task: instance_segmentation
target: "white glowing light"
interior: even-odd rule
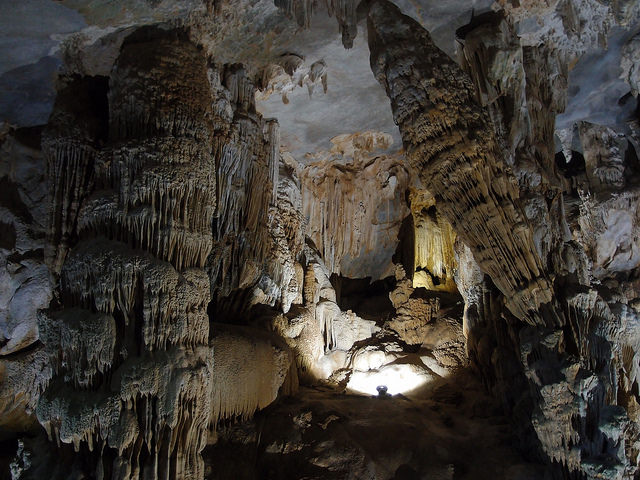
[[[410,364],[398,364],[394,365],[387,365],[377,370],[372,370],[364,372],[358,371],[353,372],[347,385],[347,389],[354,392],[373,395],[377,395],[377,387],[384,384],[388,389],[388,394],[392,395],[409,392],[423,386],[432,380],[432,377],[423,369],[418,366]]]

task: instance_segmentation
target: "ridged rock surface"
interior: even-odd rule
[[[403,154],[379,155],[378,151],[387,149],[393,141],[389,135],[373,132],[364,132],[332,138],[332,149],[328,152],[318,152],[300,171],[303,210],[306,223],[305,233],[313,241],[330,272],[352,278],[371,277],[375,280],[393,275],[392,257],[397,246],[399,231],[403,220],[408,214],[404,195],[409,183],[409,174]]]
[[[203,465],[200,453],[206,442],[211,405],[212,352],[208,345],[209,321],[206,311],[209,300],[209,278],[203,267],[212,246],[211,219],[216,206],[213,147],[214,129],[207,64],[203,55],[180,34],[145,29],[126,40],[110,79],[108,141],[101,150],[67,128],[84,128],[92,132],[81,114],[61,121],[62,113],[55,115],[47,132],[47,153],[54,183],[65,189],[52,192],[54,245],[75,234],[80,239],[63,261],[60,282],[64,309],[41,317],[41,334],[56,373],[36,406],[38,419],[53,440],[69,444],[92,460],[88,463],[91,473],[101,478],[203,478]]]
[[[427,32],[416,22],[402,15],[393,4],[379,2],[372,6],[368,18],[372,69],[390,97],[395,120],[399,126],[411,165],[419,174],[425,188],[433,194],[440,209],[455,230],[472,250],[481,268],[494,278],[497,285],[509,299],[511,312],[533,324],[563,324],[562,317],[553,301],[550,285],[540,256],[531,249],[533,233],[522,212],[516,180],[504,160],[487,113],[473,101],[473,85],[456,64],[433,44]]]

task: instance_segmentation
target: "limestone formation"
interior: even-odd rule
[[[380,329],[375,322],[361,318],[352,311],[342,311],[336,302],[336,293],[330,281],[330,272],[317,255],[310,247],[305,247],[305,279],[304,304],[297,314],[278,315],[273,321],[274,328],[292,348],[303,377],[309,381],[325,380],[338,370],[346,368],[348,353],[356,343],[370,338]]]
[[[438,290],[452,292],[457,291],[453,277],[456,269],[454,250],[455,234],[449,222],[439,213],[434,197],[427,191],[415,189],[411,191],[409,198],[411,209],[414,245],[413,250],[413,267],[412,278],[414,287],[423,287],[429,290]]]
[[[393,141],[391,136],[376,132],[364,132],[359,134],[344,135],[332,139],[332,149],[328,152],[319,152],[300,172],[302,203],[306,224],[305,234],[314,242],[330,272],[353,278],[360,278],[369,275],[375,280],[393,274],[392,257],[395,250],[402,220],[408,214],[404,195],[409,183],[409,174],[402,155],[377,155],[377,151],[389,148]]]
[[[228,325],[216,324],[212,345],[214,353],[212,410],[210,422],[214,427],[220,420],[239,419],[245,420],[253,415],[257,409],[262,409],[273,402],[281,391],[284,396],[296,393],[298,386],[297,370],[292,356],[285,343],[277,336],[268,336],[266,332]]]
[[[45,261],[46,235],[48,230],[47,213],[47,183],[43,156],[37,145],[41,136],[42,128],[29,129],[8,129],[0,147],[2,161],[0,165],[0,210],[2,234],[0,245],[0,347],[0,356],[9,355],[30,347],[38,340],[37,317],[39,309],[47,308],[52,298],[53,288],[50,270]]]
[[[274,93],[279,93],[282,97],[283,103],[289,104],[288,94],[298,87],[306,86],[310,99],[316,86],[320,84],[325,95],[328,89],[328,76],[326,63],[323,59],[317,60],[309,65],[305,64],[305,59],[293,53],[286,53],[279,57],[276,63],[270,64],[262,68],[259,83],[260,91],[256,92],[256,100],[265,100]]]
[[[433,44],[427,32],[409,18],[403,17],[393,4],[378,2],[372,6],[368,19],[372,69],[390,96],[395,119],[400,128],[408,155],[414,169],[418,171],[426,189],[433,194],[442,212],[474,254],[482,269],[494,278],[497,285],[508,298],[513,313],[535,324],[563,324],[562,315],[554,305],[551,289],[541,258],[530,246],[533,242],[533,233],[523,214],[516,181],[504,160],[487,114],[473,101],[473,86],[457,65]]]
[[[0,6],[0,465],[0,478],[193,480],[314,479],[636,479],[640,473],[640,160],[638,0],[473,0],[415,0],[133,1],[107,2],[33,0]]]
[[[464,73],[431,43],[428,33],[389,3],[377,2],[371,8],[368,19],[372,68],[387,91],[411,161],[422,174],[426,186],[476,260],[471,262],[464,246],[458,249],[462,272],[458,277],[465,301],[465,330],[473,360],[499,378],[498,387],[511,409],[523,402],[500,385],[514,374],[495,362],[487,337],[492,337],[506,363],[509,356],[522,362],[524,376],[517,374],[520,384],[528,383],[536,401],[531,412],[532,426],[542,451],[563,470],[594,478],[604,471],[612,478],[626,478],[637,470],[636,424],[630,417],[635,409],[621,409],[615,394],[620,388],[616,373],[620,360],[613,354],[616,332],[626,316],[624,305],[637,295],[612,297],[610,292],[598,287],[602,258],[609,256],[607,274],[610,284],[624,282],[618,272],[631,272],[635,267],[633,213],[623,221],[613,204],[604,199],[609,191],[616,190],[616,201],[634,194],[626,185],[622,173],[633,167],[625,165],[621,152],[633,147],[623,136],[607,128],[578,125],[586,175],[564,190],[551,162],[551,122],[554,112],[564,109],[557,85],[528,68],[532,63],[551,68],[552,64],[538,61],[543,50],[517,45],[509,35],[509,26],[498,16],[487,16],[464,32],[465,66],[477,79],[476,92]],[[494,310],[530,323],[525,328],[512,323],[497,327],[509,333],[486,333],[482,323],[501,323]],[[519,138],[508,128],[515,110],[531,121],[532,129]],[[486,281],[475,273],[475,262],[504,296],[500,306]],[[474,35],[487,36],[504,50],[499,53],[476,41]],[[504,65],[504,53],[512,58],[512,69],[504,74],[494,69]],[[616,244],[620,266],[616,266],[606,245]],[[620,220],[616,241],[605,230]],[[580,205],[576,213],[564,210],[567,201]],[[593,195],[601,198],[597,208],[590,207]],[[499,268],[486,260],[508,262]],[[582,235],[594,235],[593,240],[577,239]],[[485,107],[474,103],[474,92]],[[554,379],[548,376],[551,369],[558,374]]]
[[[42,316],[41,330],[55,374],[37,405],[38,419],[54,441],[73,444],[74,449],[93,459],[90,467],[98,477],[129,478],[160,476],[167,478],[202,478],[203,466],[200,451],[204,448],[211,406],[211,375],[213,360],[208,344],[209,321],[205,311],[210,300],[209,279],[203,268],[212,246],[211,219],[216,206],[213,147],[214,129],[207,64],[203,55],[178,32],[144,30],[127,38],[110,79],[108,141],[101,151],[76,134],[48,130],[48,157],[51,168],[53,182],[66,188],[52,193],[54,245],[75,234],[81,239],[67,255],[60,276],[63,310]],[[91,125],[76,115],[66,123],[83,127]],[[80,165],[87,173],[75,178]]]
[[[215,71],[211,72],[211,87],[215,93],[213,148],[212,152],[216,159],[215,172],[215,183],[217,187],[217,206],[215,212],[213,247],[208,263],[212,282],[212,295],[226,297],[235,289],[252,287],[259,280],[270,247],[269,208],[276,205],[277,197],[279,165],[278,126],[275,121],[265,122],[255,110],[254,87],[241,65],[229,66],[222,75]]]

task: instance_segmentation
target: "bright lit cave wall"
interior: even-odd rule
[[[362,0],[125,0],[114,2],[71,0],[0,1],[0,478],[149,480],[256,479],[640,479],[640,3],[636,0],[473,0]]]

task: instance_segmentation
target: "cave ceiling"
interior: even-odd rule
[[[196,35],[220,63],[242,62],[255,72],[287,53],[303,57],[307,68],[320,59],[326,63],[327,93],[319,85],[311,96],[305,86],[289,85],[286,104],[280,92],[258,95],[258,110],[266,116],[275,118],[280,122],[282,145],[300,161],[304,161],[305,154],[329,150],[331,138],[341,134],[368,131],[385,132],[392,136],[393,142],[386,151],[401,149],[401,139],[388,107],[388,100],[370,71],[366,41],[366,25],[361,14],[352,48],[344,49],[335,16],[330,18],[324,5],[317,5],[306,28],[298,26],[270,1],[231,2],[220,7],[194,0],[180,2],[143,0],[110,2],[98,1],[2,0],[0,26],[0,116],[15,126],[31,126],[45,123],[53,106],[56,76],[63,62],[71,63],[80,74],[108,75],[122,40],[135,27],[152,24],[175,25],[195,25]],[[593,28],[585,27],[578,42],[567,36],[561,15],[552,8],[533,5],[514,8],[512,13],[517,21],[517,33],[523,45],[535,45],[554,38],[571,63],[566,110],[558,115],[556,122],[558,130],[570,130],[577,121],[587,121],[608,126],[622,125],[635,108],[635,103],[628,95],[632,88],[624,78],[621,66],[623,47],[637,31],[637,13],[630,7],[622,8],[618,25],[608,18],[605,7],[595,8],[592,14]],[[501,3],[488,0],[423,1],[417,2],[398,0],[396,4],[431,33],[436,44],[454,59],[456,54],[456,30],[479,16],[502,8]],[[207,13],[218,7],[217,15]]]

